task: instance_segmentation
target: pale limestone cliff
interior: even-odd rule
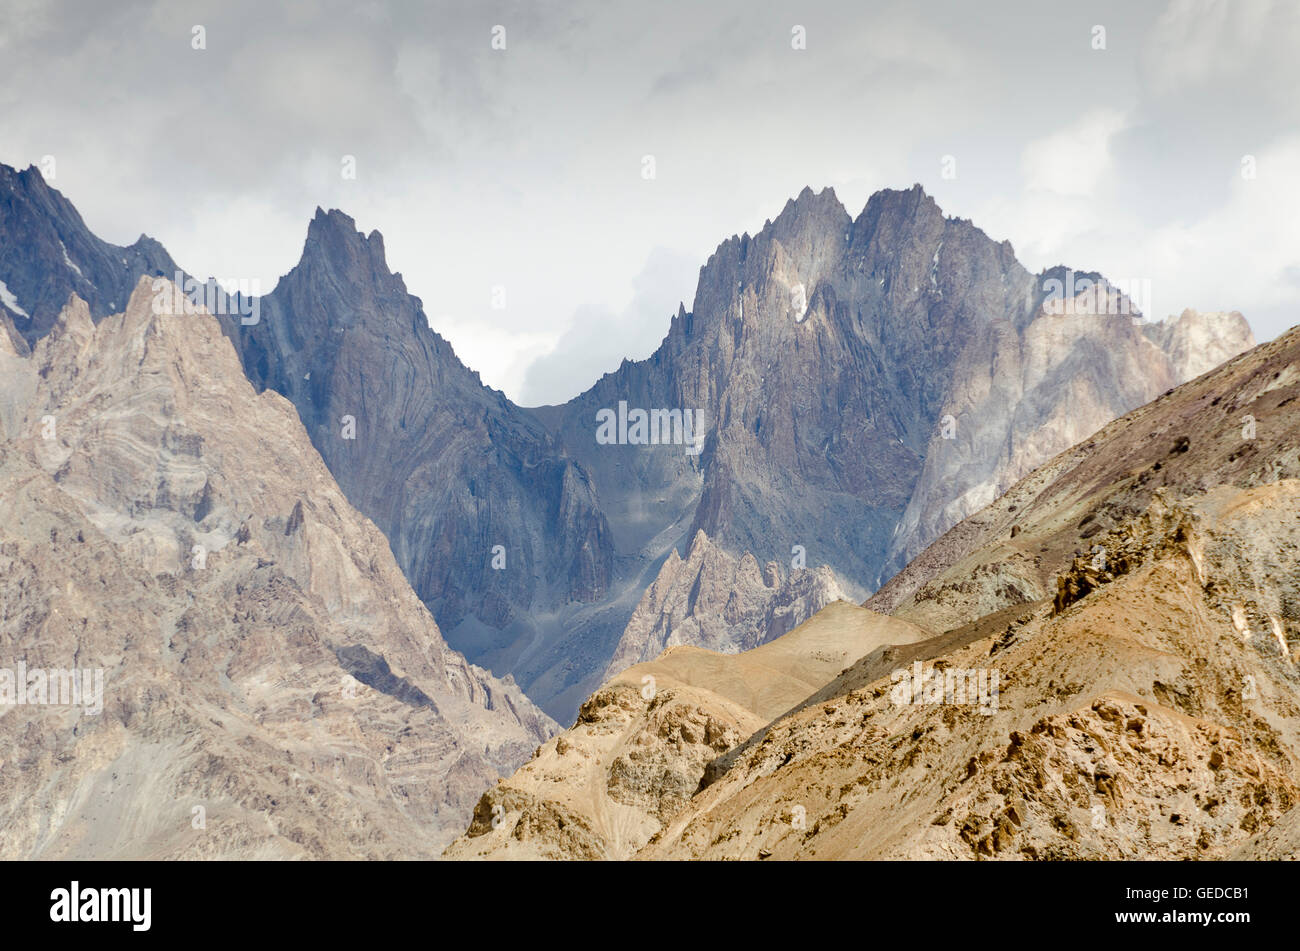
[[[465,822],[483,787],[521,762],[555,727],[515,686],[497,680],[450,649],[397,567],[384,536],[348,503],[308,439],[293,407],[276,393],[255,393],[214,318],[159,309],[149,281],[142,278],[124,313],[93,323],[87,305],[74,297],[28,359],[7,357],[0,389],[12,399],[0,452],[0,668],[101,670],[103,708],[15,703],[0,708],[0,855],[6,858],[361,858],[433,856]]]

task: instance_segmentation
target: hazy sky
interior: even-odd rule
[[[646,357],[662,338],[679,299],[690,303],[699,267],[729,234],[756,231],[804,186],[832,186],[855,217],[873,190],[922,183],[948,214],[970,218],[996,239],[1009,239],[1029,269],[1063,263],[1120,280],[1151,280],[1154,317],[1190,308],[1242,310],[1262,340],[1297,322],[1300,262],[1300,3],[1192,0],[1134,3],[816,2],[368,3],[0,0],[0,161],[23,167],[54,155],[57,186],[102,238],[121,244],[150,233],[191,273],[259,280],[265,292],[297,261],[314,207],[338,207],[384,235],[391,265],[423,301],[432,324],[485,380],[526,405],[567,399],[627,358]],[[356,157],[356,179],[342,177],[343,155]],[[942,177],[944,156],[955,159],[956,178]],[[806,34],[806,49],[791,48],[796,25]],[[505,49],[493,49],[494,27],[504,26]],[[1243,157],[1253,155],[1255,178],[1242,177]],[[202,26],[206,49],[194,50],[194,26]],[[654,178],[643,178],[644,156],[654,156]],[[1093,49],[1097,26],[1105,29],[1105,49]]]

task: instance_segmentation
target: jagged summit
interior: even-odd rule
[[[824,215],[836,217],[848,214],[832,186],[827,186],[816,192],[809,186],[805,186],[796,197],[788,200],[782,211],[773,224],[779,222],[784,218],[793,218]]]
[[[948,217],[921,186],[877,191],[853,221],[830,189],[805,189],[761,232],[723,241],[702,269],[691,309],[680,309],[662,346],[647,360],[626,362],[576,399],[544,416],[592,474],[605,510],[637,512],[641,494],[683,500],[664,514],[665,522],[680,520],[683,545],[700,529],[723,550],[786,561],[797,543],[852,591],[879,585],[943,530],[987,501],[1049,455],[1186,377],[1173,340],[1139,330],[1128,317],[1082,314],[1071,320],[1043,321],[1041,280],[1021,265],[1008,241],[997,242],[966,219]],[[624,398],[649,406],[706,407],[711,429],[697,467],[665,455],[613,455],[588,448],[591,413]],[[1254,342],[1240,326],[1226,325],[1205,331],[1215,354],[1240,351]],[[645,536],[628,530],[622,551],[633,551]]]
[[[537,419],[489,387],[458,359],[449,343],[430,328],[420,300],[408,293],[401,276],[388,270],[381,233],[362,234],[343,211],[318,209],[310,224],[301,260],[261,302],[262,320],[253,327],[226,326],[254,385],[281,393],[294,403],[314,443],[352,502],[384,530],[405,573],[455,645],[485,663],[494,659],[486,647],[513,625],[512,638],[533,641],[528,612],[596,601],[607,592],[614,559],[608,528],[589,477]],[[513,663],[496,667],[531,687],[527,669]]]
[[[94,325],[87,302],[73,291],[56,319],[50,334],[51,338],[67,335],[82,335],[93,333]],[[139,306],[135,299],[146,279],[142,278],[126,307],[128,311]]]
[[[302,256],[293,271],[324,272],[321,276],[339,280],[350,280],[367,285],[377,292],[403,296],[408,293],[401,275],[389,270],[383,237],[377,229],[365,234],[358,229],[354,219],[339,209],[332,209],[327,212],[318,207],[308,226]]]
[[[320,241],[326,240],[332,235],[349,241],[358,239],[363,243],[377,241],[382,245],[383,240],[382,235],[377,229],[373,229],[368,235],[358,229],[354,218],[340,209],[332,208],[326,211],[317,205],[313,218],[309,221],[307,238],[309,242],[314,239]]]

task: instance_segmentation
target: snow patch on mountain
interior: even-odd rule
[[[20,315],[25,318],[30,319],[30,315],[20,306],[16,298],[12,293],[4,282],[0,280],[0,304],[2,304],[11,311]]]

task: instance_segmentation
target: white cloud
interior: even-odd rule
[[[1261,339],[1273,336],[1300,321],[1300,175],[1300,135],[1276,142],[1256,156],[1258,175],[1253,181],[1234,174],[1230,182],[1228,200],[1206,216],[1190,222],[1170,222],[1143,233],[1130,259],[1145,262],[1152,273],[1160,276],[1155,295],[1171,313],[1188,306],[1203,310],[1242,310]]]
[[[538,405],[562,402],[586,390],[602,375],[615,370],[624,359],[642,359],[651,355],[668,331],[671,319],[683,301],[689,310],[700,263],[695,255],[657,247],[651,254],[634,282],[633,294],[627,305],[617,312],[598,306],[584,305],[577,310],[568,329],[551,350],[528,365],[519,398],[524,405]]]
[[[1243,76],[1261,84],[1269,81],[1275,68],[1281,67],[1294,77],[1297,70],[1294,53],[1300,40],[1300,7],[1290,0],[1172,0],[1154,25],[1141,63],[1152,91],[1159,94]]]
[[[1026,188],[1032,191],[1046,191],[1062,195],[1089,196],[1094,194],[1103,178],[1112,168],[1111,139],[1128,125],[1126,115],[1119,110],[1102,108],[1089,111],[1065,128],[1029,144],[1024,150],[1022,162]]]
[[[536,359],[537,354],[550,351],[556,344],[558,334],[546,331],[520,333],[501,326],[494,326],[477,319],[466,320],[447,313],[429,317],[430,326],[440,334],[453,342],[453,349],[460,360],[471,369],[477,371],[485,384],[498,389],[524,377],[528,366]]]

